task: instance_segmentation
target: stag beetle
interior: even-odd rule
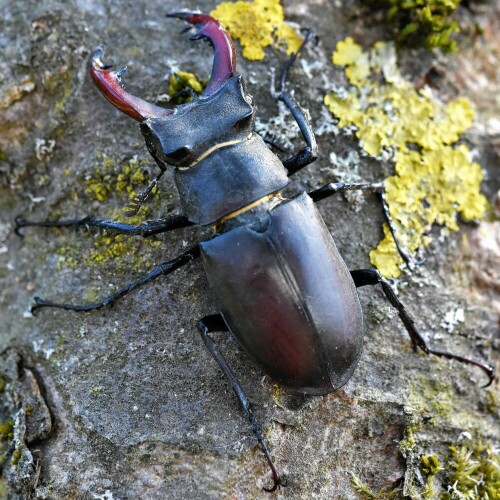
[[[264,372],[280,383],[301,393],[323,395],[341,387],[349,380],[360,358],[364,333],[363,318],[356,287],[380,284],[387,298],[396,309],[414,345],[426,353],[453,359],[479,367],[493,380],[494,367],[458,355],[429,348],[388,282],[374,269],[348,270],[315,205],[317,201],[346,190],[371,189],[380,193],[384,212],[392,229],[382,184],[356,184],[330,183],[309,193],[304,192],[288,199],[282,193],[291,175],[317,159],[317,146],[313,131],[300,107],[286,90],[285,83],[289,69],[313,35],[309,31],[300,49],[290,57],[283,69],[275,97],[286,105],[298,124],[307,146],[282,163],[254,130],[255,107],[241,76],[237,76],[235,50],[231,38],[218,21],[199,12],[180,11],[167,16],[185,20],[200,29],[191,39],[208,39],[214,48],[214,61],[210,79],[202,95],[172,109],[163,108],[131,95],[121,86],[121,76],[126,69],[113,70],[101,63],[102,49],[96,51],[91,59],[90,74],[97,87],[112,104],[139,122],[148,149],[161,171],[131,208],[134,213],[147,197],[169,164],[173,166],[183,211],[182,215],[143,223],[138,226],[90,217],[76,220],[33,222],[18,218],[16,231],[25,226],[94,226],[124,234],[148,236],[196,224],[214,228],[214,236],[155,268],[145,276],[97,302],[83,305],[50,302],[36,297],[33,310],[50,307],[79,311],[97,310],[160,276],[168,274],[201,256],[209,282],[219,301],[220,313],[202,318],[197,325],[204,343],[225,375],[249,420],[271,470],[274,482],[273,490],[283,483],[261,434],[247,397],[210,335],[214,331],[230,331]],[[409,262],[409,257],[399,245],[400,254]]]

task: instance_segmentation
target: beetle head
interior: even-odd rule
[[[251,96],[247,93],[241,77],[231,77],[222,87],[219,91],[208,97],[200,97],[186,104],[176,107],[174,113],[165,117],[157,117],[145,119],[141,124],[141,131],[145,138],[148,149],[159,164],[169,164],[179,168],[189,168],[215,149],[246,140],[253,131],[254,117],[254,109]]]
[[[177,167],[188,166],[219,145],[234,142],[239,142],[252,131],[254,110],[251,97],[247,94],[240,78],[234,76],[236,72],[236,59],[234,45],[229,35],[219,22],[210,16],[195,12],[182,11],[167,16],[180,18],[197,27],[198,31],[191,39],[207,39],[214,47],[214,61],[210,79],[201,97],[185,105],[170,109],[163,108],[132,95],[125,90],[121,84],[121,77],[126,69],[112,70],[101,62],[103,51],[100,47],[93,55],[90,70],[93,81],[106,98],[119,109],[133,118],[141,122],[141,130],[146,140],[147,147],[162,169],[168,163]]]

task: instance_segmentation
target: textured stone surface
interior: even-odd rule
[[[172,1],[1,1],[0,46],[0,350],[7,349],[2,358],[3,388],[0,422],[12,419],[18,434],[2,442],[3,470],[12,498],[169,498],[265,497],[261,487],[272,485],[269,471],[233,395],[195,330],[196,320],[217,310],[199,263],[194,263],[128,296],[111,308],[87,314],[46,310],[33,317],[28,313],[33,296],[77,302],[92,300],[147,272],[147,264],[139,271],[134,255],[91,266],[76,258],[71,267],[58,265],[65,247],[89,255],[96,232],[26,229],[24,240],[12,234],[13,220],[19,214],[35,219],[92,214],[107,217],[127,203],[126,193],[115,193],[101,203],[88,198],[85,181],[101,166],[103,154],[118,165],[135,155],[149,162],[149,176],[154,171],[136,124],[105,102],[92,86],[87,70],[89,55],[98,44],[106,43],[106,61],[130,65],[125,81],[129,90],[153,101],[166,91],[166,77],[177,66],[205,78],[211,67],[210,48],[180,35],[181,25],[162,16],[180,5]],[[286,498],[358,498],[350,474],[355,474],[375,490],[400,484],[419,486],[418,457],[422,451],[444,453],[463,431],[499,445],[499,410],[488,404],[488,393],[478,388],[485,380],[479,370],[414,354],[401,324],[378,290],[363,289],[360,293],[368,329],[362,361],[349,384],[325,398],[304,398],[278,388],[257,369],[231,338],[217,334],[227,358],[248,393],[278,466],[288,476],[289,486],[275,494]],[[441,244],[436,237],[425,265],[398,282],[400,296],[434,346],[499,363],[498,284],[476,276],[493,257],[475,259],[457,235]],[[336,42],[350,34],[366,45],[385,36],[383,26],[369,24],[352,2],[286,2],[287,19],[316,29],[321,42],[308,50],[290,78],[297,97],[309,110],[315,126],[327,129],[331,123],[322,107],[322,97],[335,84],[346,84],[329,61]],[[350,269],[368,267],[368,253],[380,239],[382,218],[375,196],[348,203],[341,197],[324,201],[319,206]],[[479,112],[479,124],[467,137],[489,175],[484,188],[490,200],[500,187],[498,172],[498,136],[490,104],[482,106],[480,85],[456,58],[439,56],[446,75],[439,91],[444,98],[460,91],[474,100]],[[282,63],[285,55],[270,51],[264,62],[238,61],[259,109],[261,125],[291,139],[296,149],[303,146],[289,116],[280,114],[269,93],[270,69]],[[295,176],[294,190],[308,190],[337,179],[328,159],[332,151],[342,158],[358,148],[353,137],[323,133],[319,138],[321,159]],[[150,266],[168,260],[210,233],[199,229],[185,229],[162,236],[160,248],[144,247]],[[348,176],[378,181],[391,173],[391,165],[363,157],[346,165]],[[402,69],[416,80],[427,72],[436,57],[426,51],[401,51]],[[162,200],[152,218],[179,211],[179,203],[171,176],[162,181]],[[423,414],[433,418],[417,432],[417,445],[400,451],[398,444]],[[186,0],[181,6],[211,11],[215,2]],[[463,230],[472,234],[473,252],[482,251],[478,229],[471,225]],[[488,31],[481,54],[487,54],[496,39]],[[35,408],[38,427],[24,415],[28,406]],[[466,321],[453,323],[453,313],[462,310]],[[484,60],[470,58],[467,63],[484,69]],[[25,450],[13,466],[13,450]]]

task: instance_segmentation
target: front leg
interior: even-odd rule
[[[272,95],[277,99],[281,101],[288,107],[299,127],[307,146],[303,148],[296,154],[283,162],[289,176],[293,174],[313,162],[318,158],[318,148],[314,132],[308,120],[300,106],[290,94],[286,90],[286,81],[290,68],[301,54],[306,44],[315,39],[314,35],[311,30],[307,30],[305,38],[299,49],[289,58],[282,70],[279,81],[279,89],[275,90],[273,81]]]
[[[165,232],[186,227],[193,225],[184,214],[180,214],[166,218],[155,220],[146,221],[138,225],[128,224],[89,216],[78,219],[43,221],[38,222],[26,220],[20,216],[15,219],[15,233],[20,236],[23,236],[20,230],[25,227],[68,227],[72,226],[77,227],[96,227],[110,231],[116,234],[137,235],[146,237]]]

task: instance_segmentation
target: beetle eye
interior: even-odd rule
[[[247,129],[252,126],[253,117],[253,113],[250,113],[236,121],[233,126],[234,129],[244,130]]]
[[[182,161],[184,159],[190,154],[191,154],[191,150],[188,146],[184,146],[182,147],[177,149],[170,153],[165,154],[168,158],[168,159],[174,163],[178,163]]]

